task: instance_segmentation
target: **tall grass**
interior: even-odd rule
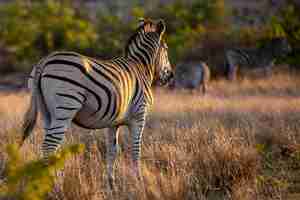
[[[61,176],[57,177],[56,183],[48,198],[69,200],[78,199],[111,199],[111,195],[116,199],[169,199],[173,200],[192,199],[232,199],[236,200],[245,199],[286,199],[292,196],[297,196],[300,190],[297,184],[300,179],[299,169],[300,165],[300,80],[292,75],[277,75],[265,80],[245,80],[237,84],[220,81],[211,83],[209,95],[203,96],[197,93],[191,94],[185,91],[169,91],[162,89],[155,90],[155,105],[148,119],[143,138],[142,153],[142,168],[144,191],[130,175],[128,167],[129,159],[129,148],[128,131],[124,128],[120,137],[121,148],[116,165],[116,190],[112,195],[107,189],[107,182],[105,162],[105,131],[101,130],[92,133],[74,126],[67,134],[66,143],[84,143],[86,147],[85,153],[72,158],[66,163]],[[5,164],[7,156],[2,150],[4,145],[15,141],[21,134],[17,131],[28,101],[27,93],[22,94],[2,95],[0,99],[0,118],[1,128],[0,132],[1,144],[0,159],[1,167]],[[27,161],[38,158],[43,133],[39,124],[32,135],[22,148],[22,156]]]

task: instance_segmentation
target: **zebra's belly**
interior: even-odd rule
[[[97,113],[93,114],[93,113],[83,109],[78,112],[74,118],[73,121],[75,124],[83,128],[90,129],[99,129],[113,127],[119,125],[124,125],[127,120],[127,118],[125,114],[120,115],[112,119],[105,116],[101,117],[101,115],[97,115]]]

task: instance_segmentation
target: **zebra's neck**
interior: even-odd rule
[[[159,38],[158,34],[154,33],[150,33],[146,34],[140,33],[141,34],[137,34],[135,38],[131,40],[126,49],[125,56],[129,59],[133,60],[138,64],[134,65],[137,69],[136,69],[140,74],[143,78],[145,80],[149,80],[151,85],[153,83],[155,70],[154,62],[156,58],[159,47]]]

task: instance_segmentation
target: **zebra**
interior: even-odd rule
[[[81,127],[92,130],[97,129],[108,128],[107,139],[107,168],[109,184],[113,187],[114,177],[113,170],[117,152],[119,130],[120,126],[127,126],[131,134],[131,163],[134,175],[140,180],[141,176],[140,168],[141,140],[147,114],[153,103],[153,96],[151,90],[151,84],[155,79],[159,79],[162,86],[171,80],[173,74],[172,69],[168,59],[167,46],[162,38],[166,30],[166,26],[163,20],[142,19],[134,34],[129,39],[125,47],[124,55],[110,60],[99,60],[73,52],[55,52],[44,58],[34,67],[28,82],[31,93],[30,105],[24,117],[22,144],[32,131],[36,122],[38,111],[42,114],[44,125],[45,137],[42,146],[43,159],[47,162],[49,155],[55,152],[63,142],[65,133],[73,122]]]
[[[286,38],[278,37],[279,38],[274,38],[270,41],[264,46],[259,48],[249,48],[245,49],[239,48],[235,48],[227,50],[225,54],[225,63],[227,70],[227,78],[230,80],[236,80],[238,73],[243,71],[247,69],[249,70],[262,69],[264,70],[264,74],[266,75],[270,74],[271,70],[274,65],[275,61],[280,57],[285,56],[292,50]]]
[[[207,91],[208,85],[210,78],[210,69],[206,63],[202,61],[198,64],[194,63],[187,63],[178,65],[175,70],[175,75],[173,81],[170,85],[171,88],[184,88],[188,89],[193,90],[200,87],[202,91],[203,94],[205,95]]]

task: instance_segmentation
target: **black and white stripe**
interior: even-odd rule
[[[38,110],[42,113],[46,135],[42,147],[42,149],[45,159],[52,153],[56,151],[63,141],[65,133],[72,122],[82,127],[90,129],[95,129],[108,128],[108,149],[107,154],[109,179],[113,180],[113,167],[116,155],[117,147],[117,140],[119,128],[122,124],[128,126],[132,137],[132,152],[133,168],[139,176],[139,163],[141,139],[147,113],[150,107],[153,103],[153,97],[151,91],[152,82],[157,79],[164,83],[168,82],[172,75],[171,67],[169,63],[166,44],[163,42],[162,37],[165,31],[165,25],[163,21],[143,20],[134,34],[129,40],[125,48],[125,55],[111,60],[98,60],[72,52],[55,52],[40,61],[34,68],[31,75],[33,78],[29,80],[29,86],[32,92],[31,104],[26,114],[24,124],[24,141],[33,129],[36,119]]]
[[[284,56],[290,52],[291,48],[286,38],[275,38],[270,41],[264,46],[260,48],[250,48],[246,49],[238,48],[228,49],[226,52],[226,58],[227,78],[230,80],[235,80],[238,74],[243,74],[244,71],[251,70],[263,69],[266,75],[270,73],[273,66],[277,58]]]

